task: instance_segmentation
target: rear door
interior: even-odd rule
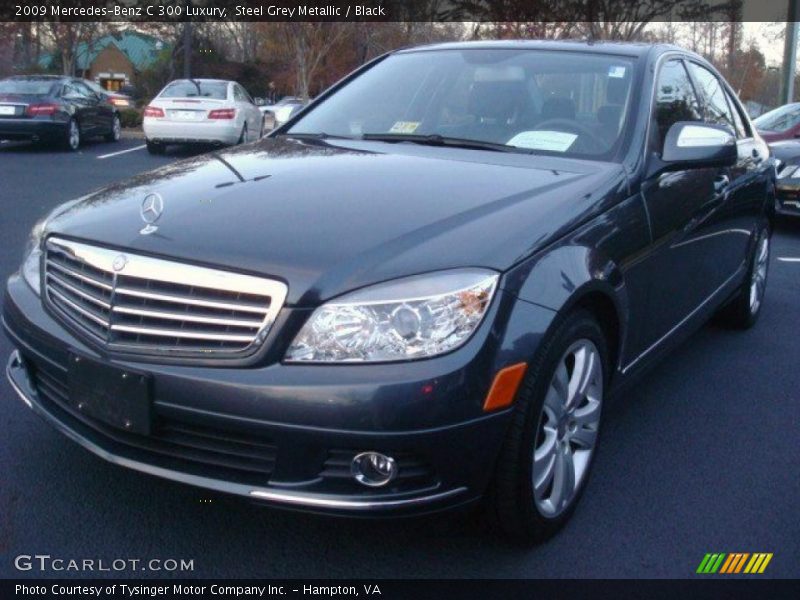
[[[93,107],[96,131],[97,134],[105,134],[110,132],[112,128],[112,122],[114,111],[113,107],[108,99],[104,96],[97,93],[82,81],[76,81],[75,84],[86,96],[89,102]]]
[[[645,179],[642,185],[642,193],[650,219],[654,247],[651,256],[650,321],[645,329],[646,347],[660,339],[683,321],[713,293],[719,284],[716,245],[713,235],[716,230],[709,218],[718,204],[728,182],[726,169],[712,168],[692,169],[664,172]],[[656,88],[651,120],[648,151],[660,157],[665,137],[671,125],[680,121],[703,121],[703,107],[683,60],[677,56],[663,62],[656,77]]]

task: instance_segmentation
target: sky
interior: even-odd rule
[[[768,65],[778,65],[782,62],[784,49],[784,37],[782,36],[777,40],[774,39],[776,34],[781,34],[781,29],[785,29],[785,23],[743,22],[745,47],[750,39],[756,42],[760,50],[764,55]]]

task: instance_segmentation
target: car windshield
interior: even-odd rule
[[[177,98],[200,97],[223,100],[227,98],[227,92],[228,84],[224,82],[211,82],[195,80],[186,80],[184,81],[177,81],[170,84],[162,91],[159,97],[166,98]]]
[[[4,80],[0,80],[0,94],[8,94],[31,95],[47,96],[51,94],[55,84],[52,80],[23,80],[8,79]]]
[[[464,147],[599,158],[609,156],[618,148],[631,110],[633,60],[627,57],[578,52],[493,49],[469,49],[402,52],[391,56],[348,83],[301,118],[287,131],[286,135],[329,136],[457,145],[462,141]]]
[[[796,104],[789,104],[772,110],[756,118],[753,122],[757,129],[764,131],[785,132],[800,123],[800,105]]]

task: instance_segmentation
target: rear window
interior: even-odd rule
[[[50,95],[56,85],[53,81],[37,80],[18,80],[8,79],[6,80],[0,80],[0,93],[5,94],[34,95],[46,96]]]
[[[766,131],[783,132],[787,131],[800,123],[800,106],[794,104],[790,104],[775,109],[764,114],[757,118],[753,121],[754,125],[760,130]]]
[[[200,97],[223,100],[227,98],[227,83],[222,82],[178,81],[170,84],[163,90],[159,96],[163,98],[177,98]]]

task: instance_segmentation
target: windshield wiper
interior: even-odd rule
[[[470,139],[448,137],[437,134],[424,135],[408,134],[376,133],[368,133],[363,135],[361,139],[372,141],[399,142],[408,142],[422,145],[435,146],[443,146],[504,152],[525,153],[530,153],[528,150],[499,143]]]
[[[275,137],[282,136],[298,139],[311,139],[315,140],[336,139],[341,139],[350,140],[359,139],[353,137],[329,134],[324,132],[312,133],[303,133],[283,132],[275,135]]]

